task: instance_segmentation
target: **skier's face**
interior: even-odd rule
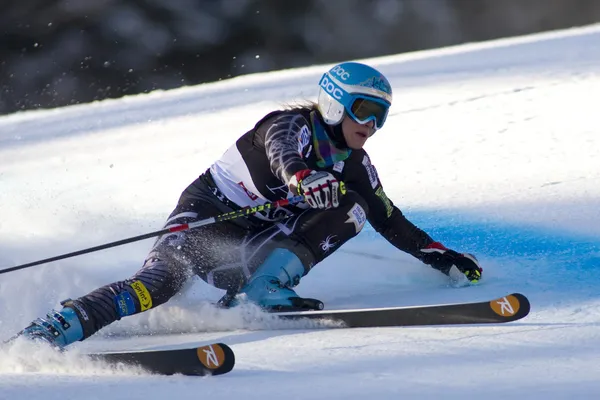
[[[357,150],[362,148],[369,137],[375,132],[374,125],[374,121],[370,121],[363,125],[356,122],[353,119],[346,115],[342,122],[342,129],[343,135],[349,148]]]

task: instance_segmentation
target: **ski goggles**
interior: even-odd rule
[[[385,123],[389,110],[390,104],[386,101],[369,96],[354,94],[350,96],[354,99],[350,102],[350,106],[345,107],[347,113],[353,120],[360,124],[365,124],[373,120],[376,129],[381,129]]]
[[[384,124],[387,117],[390,105],[388,101],[370,95],[359,93],[349,93],[348,89],[356,85],[341,85],[337,83],[329,73],[325,73],[321,79],[319,84],[323,90],[340,103],[344,108],[347,114],[355,121],[361,124],[365,124],[373,120],[376,129],[380,129]]]

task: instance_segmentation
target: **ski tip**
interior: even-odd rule
[[[504,322],[514,321],[523,318],[529,314],[531,306],[527,297],[519,293],[514,293],[492,300],[489,304],[494,313],[502,317]]]
[[[235,362],[235,356],[233,350],[227,345],[223,343],[215,343],[209,345],[198,347],[196,350],[196,354],[201,364],[209,371],[211,375],[221,375],[229,372],[234,368]]]
[[[179,374],[193,376],[200,376],[221,375],[230,372],[235,366],[235,356],[233,350],[224,343],[214,343],[201,346],[178,349],[173,349],[141,351],[128,351],[108,353],[93,353],[85,355],[92,359],[114,364],[119,363],[141,367],[149,373],[167,375]]]

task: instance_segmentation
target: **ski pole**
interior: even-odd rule
[[[239,210],[226,213],[205,219],[185,224],[176,225],[171,227],[121,240],[112,242],[97,246],[45,259],[0,270],[0,274],[27,268],[38,265],[89,253],[138,241],[149,238],[156,237],[169,233],[184,231],[218,222],[230,220],[254,214],[261,211],[288,205],[293,205],[304,201],[304,196],[299,195],[291,198],[279,200],[252,207],[247,207]]]

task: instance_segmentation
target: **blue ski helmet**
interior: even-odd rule
[[[326,123],[330,125],[335,125],[341,122],[345,113],[358,123],[363,124],[374,121],[375,129],[380,129],[385,123],[392,100],[392,91],[391,86],[385,76],[375,69],[367,65],[355,62],[345,62],[335,66],[323,75],[319,83],[320,89],[318,97],[318,108]]]

